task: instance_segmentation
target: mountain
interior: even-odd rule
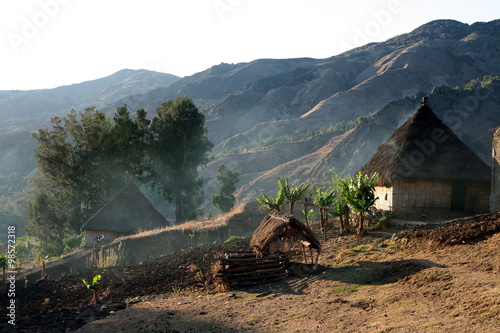
[[[182,95],[190,96],[205,115],[210,139],[215,143],[214,160],[202,171],[207,197],[218,190],[213,180],[221,163],[241,173],[237,198],[241,201],[251,200],[262,193],[274,195],[277,177],[288,177],[294,181],[325,181],[330,168],[334,167],[343,175],[354,173],[368,160],[379,145],[418,108],[419,98],[430,94],[431,109],[468,145],[489,164],[491,145],[490,130],[500,125],[500,87],[496,76],[500,75],[500,20],[467,24],[451,20],[437,20],[423,25],[412,31],[380,43],[372,43],[326,59],[260,59],[247,63],[230,64],[222,63],[188,77],[180,78],[153,72],[124,70],[106,78],[56,89],[19,92],[0,92],[0,117],[3,129],[21,125],[33,130],[51,116],[65,114],[71,107],[79,110],[94,104],[104,111],[111,112],[125,103],[131,111],[143,107],[151,114],[162,101]],[[213,209],[207,201],[206,210]]]
[[[470,25],[451,20],[437,20],[424,25],[407,34],[395,37],[385,42],[369,44],[327,59],[262,59],[247,63],[218,65],[189,77],[184,78],[167,88],[160,88],[144,95],[125,98],[111,105],[110,110],[123,103],[135,108],[147,107],[151,112],[162,100],[180,95],[189,95],[206,114],[210,138],[216,144],[215,153],[255,143],[263,139],[318,129],[333,123],[348,122],[380,109],[389,101],[415,95],[419,92],[429,92],[436,86],[463,86],[471,80],[487,75],[495,75],[500,72],[499,55],[500,20]]]
[[[178,80],[178,76],[144,70],[136,70],[124,69],[109,76],[95,80],[50,89],[30,90],[24,91],[14,90],[10,91],[4,90],[0,92],[0,129],[6,129],[24,126],[34,130],[33,125],[41,124],[37,121],[45,121],[51,117],[66,114],[72,109],[80,110],[90,106],[102,107],[127,96],[136,95],[142,95],[152,90],[162,87],[167,87]]]
[[[293,183],[312,182],[327,185],[332,167],[343,176],[356,173],[369,159],[386,139],[418,109],[420,100],[425,94],[419,92],[416,96],[390,102],[370,117],[362,117],[356,127],[340,135],[329,134],[319,135],[308,141],[274,145],[259,153],[237,154],[233,156],[224,156],[212,162],[214,166],[208,165],[208,171],[216,165],[224,163],[242,172],[240,186],[235,195],[239,201],[250,201],[264,193],[268,195],[275,195],[278,187],[275,179],[287,176]],[[428,95],[431,109],[441,119],[473,150],[488,164],[491,165],[491,155],[493,130],[500,125],[500,77],[488,84],[484,84],[464,90],[442,86],[434,88]],[[258,170],[256,166],[261,164],[261,160],[255,157],[266,154],[265,167]],[[207,191],[217,191],[216,185],[209,181]],[[294,152],[288,160],[282,157],[283,151]],[[321,142],[321,144],[314,146],[314,142]],[[247,171],[252,164],[253,170]],[[206,179],[213,179],[207,175]],[[269,160],[275,160],[274,164]]]

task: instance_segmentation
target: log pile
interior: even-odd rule
[[[226,284],[227,286],[236,285],[243,285],[256,284],[282,278],[287,275],[287,271],[286,266],[289,262],[289,256],[282,254],[273,254],[260,257],[256,256],[254,252],[250,251],[225,251],[222,255],[215,257],[216,263],[216,268],[213,277],[220,283]]]

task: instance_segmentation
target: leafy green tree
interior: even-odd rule
[[[341,199],[337,200],[333,206],[333,211],[330,212],[330,215],[334,216],[339,218],[340,226],[340,234],[342,235],[346,234],[350,232],[350,228],[348,216],[350,210],[348,205],[347,202],[340,198]]]
[[[204,115],[199,111],[190,98],[186,97],[178,97],[174,101],[170,100],[163,102],[156,110],[157,115],[152,121],[150,128],[151,132],[150,143],[150,162],[151,168],[150,183],[167,201],[175,204],[176,223],[180,223],[196,216],[200,202],[200,190],[202,183],[198,173],[198,168],[209,161],[208,153],[213,148],[213,144],[208,140]]]
[[[314,194],[313,199],[315,205],[319,208],[320,218],[320,224],[324,237],[325,242],[327,239],[328,219],[330,206],[331,207],[335,202],[337,194],[335,189],[329,189],[324,191],[319,187]]]
[[[282,192],[285,200],[289,206],[289,214],[293,216],[294,206],[300,199],[304,199],[306,194],[310,187],[310,184],[301,184],[297,186],[290,184],[288,178],[279,178],[278,181],[280,188],[280,192]]]
[[[55,202],[54,208],[63,211],[60,215],[66,215],[70,226],[74,232],[79,232],[81,225],[102,203],[117,188],[112,188],[117,176],[109,162],[110,157],[103,144],[112,127],[110,120],[102,113],[93,108],[87,108],[85,112],[77,113],[73,111],[62,119],[56,117],[52,119],[52,130],[40,130],[34,135],[40,144],[35,151],[35,156],[42,181],[34,183],[36,192],[49,191],[51,199]]]
[[[70,232],[70,226],[68,225],[66,215],[60,216],[59,214],[62,210],[57,208],[54,198],[50,196],[50,192],[39,191],[35,193],[35,198],[27,203],[27,222],[25,226],[25,230],[28,235],[36,237],[39,242],[40,255],[58,255],[62,253],[63,249],[62,239]]]
[[[357,237],[362,237],[364,233],[364,219],[365,215],[374,204],[378,198],[375,197],[374,192],[375,185],[379,179],[377,172],[371,177],[369,177],[360,172],[354,177],[350,176],[346,179],[341,181],[340,185],[342,189],[343,197],[352,210],[359,213],[360,218],[357,230]]]
[[[236,185],[239,180],[239,173],[235,171],[226,168],[224,164],[219,166],[217,175],[216,176],[216,180],[219,185],[219,193],[212,195],[211,200],[212,204],[222,213],[229,212],[233,208],[235,201],[234,193],[236,189]]]
[[[33,199],[27,206],[28,234],[39,239],[43,252],[63,251],[62,239],[73,234],[78,234],[83,223],[105,203],[134,176],[140,176],[144,171],[142,165],[145,158],[145,147],[149,124],[144,110],[138,110],[135,122],[131,118],[126,106],[118,107],[113,120],[93,107],[78,113],[73,110],[63,118],[56,117],[52,119],[52,128],[42,129],[33,134],[38,143],[35,153],[39,174],[31,179],[30,188]]]

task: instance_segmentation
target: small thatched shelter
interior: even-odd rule
[[[379,147],[373,157],[359,170],[371,176],[375,172],[379,173],[379,181],[375,189],[375,195],[379,198],[376,203],[376,207],[380,209],[403,211],[413,211],[431,209],[489,211],[489,204],[491,168],[438,118],[427,104],[427,100],[423,100],[420,108]]]
[[[86,246],[93,247],[96,245],[96,241],[105,242],[109,242],[119,237],[132,234],[140,230],[149,230],[166,226],[168,223],[164,216],[157,211],[139,189],[135,183],[129,182],[126,186],[121,189],[111,201],[110,201],[87,221],[83,224],[82,228],[85,232],[85,236]]]
[[[310,249],[316,249],[319,254],[321,247],[320,242],[311,229],[306,226],[293,216],[283,214],[277,211],[271,211],[263,220],[259,226],[255,231],[251,239],[250,244],[258,255],[264,255],[278,253],[289,253],[296,241]]]

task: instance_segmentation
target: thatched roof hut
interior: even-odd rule
[[[491,177],[491,168],[473,151],[440,119],[433,112],[425,101],[418,110],[381,145],[369,161],[359,170],[370,176],[377,171],[379,175],[378,187],[395,188],[397,193],[385,191],[379,192],[379,199],[386,200],[388,195],[401,195],[405,208],[413,205],[413,209],[440,208],[465,209],[467,188],[471,188],[473,184],[483,184],[482,188],[483,196],[489,195],[488,187]],[[405,182],[407,189],[401,191],[401,186],[395,186],[398,181],[400,185]],[[392,208],[401,207],[393,202]],[[444,199],[439,193],[448,197]],[[414,196],[421,196],[418,200]],[[383,199],[380,194],[384,195]]]
[[[320,242],[311,229],[306,226],[293,216],[283,214],[277,211],[271,211],[263,220],[252,236],[250,243],[256,253],[260,255],[271,254],[278,252],[284,253],[288,253],[296,242],[300,242],[311,249],[315,249],[319,252],[321,248]]]
[[[453,132],[443,121],[436,116],[429,106],[425,105],[420,108],[379,147],[377,151],[372,157],[361,169],[363,173],[368,174],[379,173],[379,185],[390,186],[395,180],[404,178],[421,179],[433,179],[490,182],[491,168],[484,162],[460,139]]]
[[[143,194],[135,183],[130,182],[125,186],[108,203],[83,224],[82,229],[84,229],[86,234],[86,246],[94,246],[96,237],[104,237],[107,242],[122,236],[132,234],[140,230],[149,230],[166,226],[168,223],[164,216],[158,212]]]

